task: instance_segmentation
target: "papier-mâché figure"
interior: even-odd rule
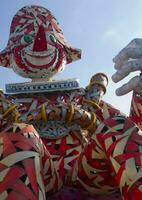
[[[7,47],[0,54],[0,65],[6,67],[10,67],[19,75],[27,78],[31,78],[32,82],[6,84],[6,94],[1,91],[0,96],[0,199],[7,200],[54,200],[63,200],[67,199],[74,200],[121,200],[142,200],[142,164],[141,160],[142,144],[142,139],[141,122],[138,114],[141,107],[141,91],[140,84],[133,87],[134,93],[131,116],[129,117],[124,116],[121,112],[102,100],[102,98],[105,93],[108,82],[106,74],[100,73],[93,75],[88,86],[84,89],[79,87],[78,80],[74,79],[60,80],[53,80],[53,75],[63,70],[67,64],[80,58],[81,54],[79,49],[72,48],[65,39],[57,21],[50,11],[40,6],[26,6],[18,11],[14,17],[11,26],[9,39]],[[129,61],[121,55],[118,55],[121,61]],[[119,63],[120,68],[123,66]]]

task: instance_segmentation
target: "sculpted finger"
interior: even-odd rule
[[[118,82],[127,76],[129,73],[125,71],[125,72],[121,70],[119,70],[114,74],[113,74],[111,78],[112,78],[113,82],[117,83]]]
[[[142,58],[142,47],[138,47],[140,48],[125,48],[121,51],[120,52],[113,60],[113,61],[115,64],[115,69],[120,69],[129,59],[133,59]]]
[[[135,47],[139,48],[137,47],[142,47],[142,38],[136,38],[132,40],[126,47],[127,48],[137,48]]]
[[[114,69],[118,70],[121,69],[121,68],[124,64],[128,62],[128,60],[122,60],[124,61],[120,61],[122,62],[118,64],[119,63],[115,63],[114,65]]]
[[[136,71],[142,71],[142,58],[140,59],[138,59],[129,61],[121,67],[121,69],[116,72],[112,77],[112,80],[115,82],[117,82],[121,80],[127,76],[129,75],[129,73]]]
[[[141,49],[142,47],[142,39],[140,38],[136,38],[134,39],[124,48],[118,53],[119,54],[114,57],[113,62],[117,64],[118,66],[120,62],[121,63],[125,63],[123,62],[128,59],[126,53],[127,55],[127,51],[131,51],[131,48],[133,52],[134,49]]]
[[[116,94],[117,96],[121,96],[126,94],[138,87],[140,81],[140,77],[138,76],[133,77],[128,83],[127,83],[123,85],[119,88],[116,90]]]

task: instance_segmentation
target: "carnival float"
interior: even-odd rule
[[[133,90],[133,94],[131,110],[129,117],[122,115],[120,111],[109,104],[103,101],[103,95],[105,94],[108,82],[107,76],[102,73],[98,73],[92,76],[88,85],[86,88],[81,88],[77,79],[54,80],[53,76],[57,73],[63,71],[68,64],[81,58],[81,51],[71,46],[65,38],[57,20],[49,10],[40,6],[33,5],[24,7],[17,12],[12,21],[9,38],[7,46],[0,54],[0,66],[11,68],[18,74],[23,77],[31,79],[32,80],[22,83],[16,83],[6,84],[6,92],[0,91],[0,200],[81,200],[142,200],[142,135],[141,126],[142,104],[141,96],[142,92],[141,85],[141,75],[131,79],[129,83],[117,90],[117,94],[121,95]],[[113,76],[113,81],[118,82],[132,71],[141,70],[142,46],[141,40],[133,40],[128,46],[119,53],[114,60],[115,64],[116,72]]]

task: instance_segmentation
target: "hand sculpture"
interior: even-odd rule
[[[134,39],[123,49],[118,53],[118,54],[113,60],[115,64],[115,66],[114,66],[117,71],[112,77],[112,79],[114,82],[118,82],[125,78],[127,76],[132,72],[139,71],[141,72],[142,70],[142,39]],[[119,96],[123,95],[133,90],[137,92],[138,94],[142,95],[142,79],[141,74],[132,78],[129,82],[125,84],[121,87],[116,90],[116,94]]]

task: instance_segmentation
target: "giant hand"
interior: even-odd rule
[[[117,70],[115,74],[113,74],[112,79],[114,82],[118,82],[125,78],[126,77],[132,72],[139,71],[141,72],[142,70],[142,39],[134,39],[124,48],[123,48],[113,60],[115,64],[115,69]],[[116,90],[116,94],[119,96],[126,94],[131,91],[135,91],[142,96],[142,77],[141,75],[137,75],[130,79],[130,81],[122,86]]]

